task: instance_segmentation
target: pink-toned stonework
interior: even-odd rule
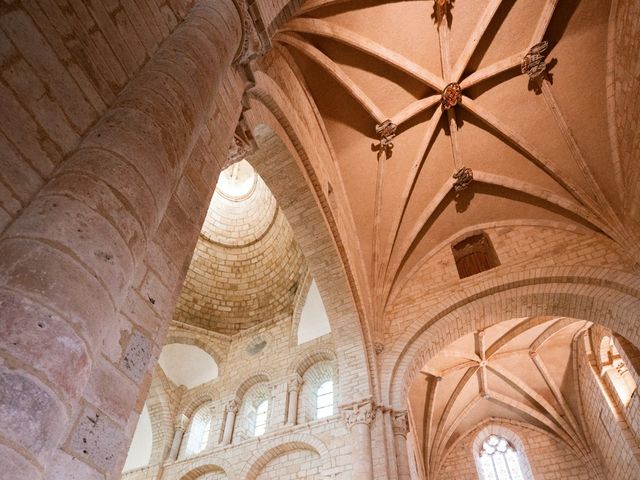
[[[441,479],[632,480],[640,478],[640,253],[640,5],[637,0],[449,0],[386,1],[346,0],[5,0],[0,6],[0,480],[265,480],[270,479],[437,480]],[[485,470],[505,458],[511,473]]]

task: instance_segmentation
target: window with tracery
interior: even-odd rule
[[[253,432],[254,436],[259,436],[264,434],[266,430],[267,419],[268,409],[268,400],[264,400],[257,406],[255,416],[255,420]]]
[[[331,416],[334,412],[333,407],[333,381],[329,380],[321,384],[316,393],[316,417],[319,419]]]
[[[483,480],[525,480],[520,466],[518,451],[504,438],[495,435],[491,435],[483,442],[479,457],[479,462],[481,469]]]
[[[203,451],[207,448],[209,436],[211,430],[212,420],[211,410],[206,407],[197,411],[192,420],[189,432],[189,436],[187,442],[185,450],[185,456],[193,456]]]

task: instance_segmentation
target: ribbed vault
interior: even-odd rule
[[[583,431],[577,419],[578,406],[572,342],[577,333],[590,327],[591,323],[568,318],[532,317],[502,322],[484,330],[471,333],[450,344],[424,366],[421,376],[415,380],[409,391],[409,402],[414,418],[425,466],[433,477],[456,441],[487,419],[500,418],[523,422],[541,428],[565,444],[579,456],[587,455],[588,448]]]
[[[312,0],[305,3],[296,17],[283,25],[274,39],[313,97],[334,152],[349,201],[346,218],[353,218],[371,291],[375,325],[380,329],[386,302],[414,265],[444,240],[473,225],[522,220],[558,222],[611,238],[627,248],[633,244],[621,219],[623,190],[620,166],[610,148],[606,99],[608,2],[585,0],[580,2],[551,0],[454,0],[440,12],[433,1]]]

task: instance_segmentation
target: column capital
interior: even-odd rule
[[[296,374],[296,375],[288,379],[287,384],[287,388],[289,392],[294,391],[299,391],[302,386],[304,382],[304,381],[300,376]]]
[[[234,59],[235,65],[246,65],[253,59],[264,54],[269,48],[271,43],[262,19],[259,9],[255,3],[249,7],[247,0],[232,0],[235,6],[241,19],[242,29],[242,39]]]
[[[344,420],[348,428],[350,429],[357,424],[363,424],[370,425],[375,417],[375,408],[374,404],[370,399],[349,405],[341,406]]]
[[[188,423],[189,419],[186,415],[182,414],[179,414],[175,420],[175,429],[184,431],[185,430]]]
[[[240,405],[237,399],[233,398],[235,399],[232,399],[227,402],[226,403],[224,407],[226,412],[230,412],[236,414],[238,412]]]
[[[392,411],[391,415],[393,435],[400,435],[406,437],[409,431],[409,426],[408,415],[407,411]]]

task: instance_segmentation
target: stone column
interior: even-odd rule
[[[398,475],[398,480],[410,480],[409,460],[407,446],[407,436],[409,429],[408,415],[406,411],[394,411],[391,416],[397,467]]]
[[[373,480],[373,461],[372,456],[371,433],[370,427],[375,415],[375,411],[372,402],[367,400],[353,405],[343,407],[343,413],[346,425],[349,430],[351,435],[352,457],[352,480]]]
[[[231,443],[235,422],[236,416],[239,409],[239,403],[234,399],[225,404],[225,413],[226,411],[222,443],[224,445],[228,445]]]
[[[129,84],[45,186],[0,237],[0,409],[0,469],[6,479],[40,479],[46,463],[68,429],[69,411],[84,389],[99,348],[108,336],[119,334],[116,315],[145,256],[148,244],[157,228],[218,93],[219,87],[241,44],[243,22],[232,0],[199,0],[188,15]],[[71,432],[70,445],[81,445],[91,424],[83,424]]]
[[[185,431],[189,419],[183,414],[180,414],[178,418],[176,423],[176,427],[174,437],[169,455],[169,460],[173,461],[177,460]]]
[[[288,393],[287,416],[287,425],[297,425],[297,417],[299,394],[300,389],[302,385],[302,379],[297,376],[288,382]]]

